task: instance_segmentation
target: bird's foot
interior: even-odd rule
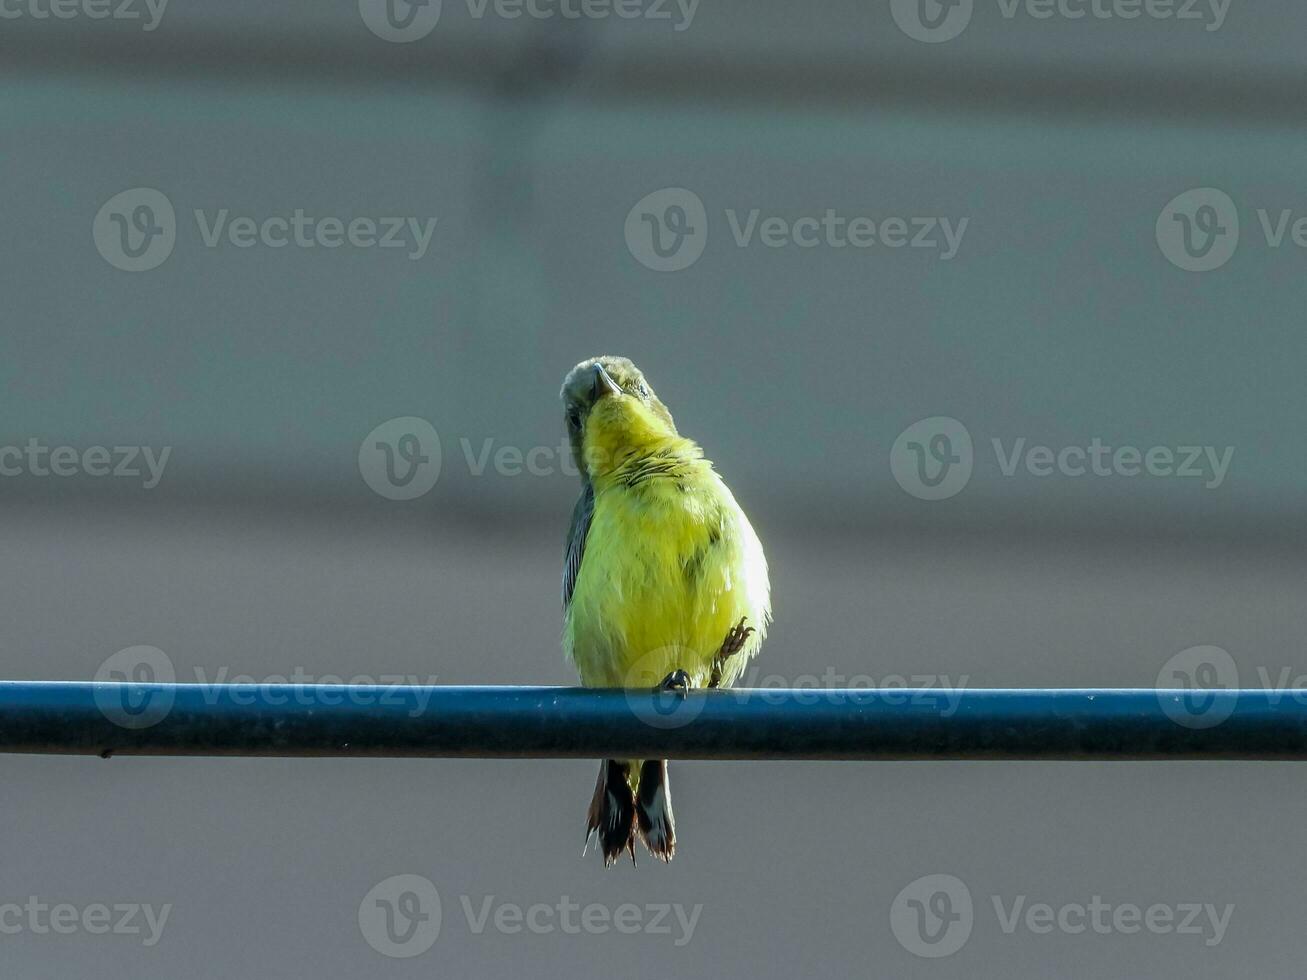
[[[667,675],[655,690],[659,692],[676,692],[683,698],[687,696],[690,689],[691,679],[689,674],[684,670],[679,668]]]
[[[718,658],[725,660],[742,650],[750,635],[757,631],[752,627],[744,627],[748,617],[742,617],[739,623],[728,631],[727,635],[722,644],[718,654]]]
[[[753,627],[745,627],[746,617],[742,617],[739,623],[729,630],[719,649],[713,661],[710,676],[709,687],[718,688],[724,674],[727,660],[742,650],[750,635],[756,631]]]

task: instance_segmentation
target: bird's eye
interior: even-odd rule
[[[649,390],[643,382],[638,385],[638,392],[642,398],[647,398],[649,395]]]
[[[579,411],[575,409],[569,409],[567,413],[566,419],[568,426],[574,429],[579,429],[581,421]]]

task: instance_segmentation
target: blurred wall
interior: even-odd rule
[[[749,683],[927,682],[968,686],[1153,686],[1179,651],[1219,645],[1248,686],[1303,678],[1303,275],[1303,6],[1283,0],[1191,4],[1196,18],[1065,16],[1045,3],[965,2],[931,32],[904,2],[666,4],[671,19],[511,19],[455,2],[408,8],[422,37],[388,42],[382,4],[174,0],[135,21],[0,1],[0,472],[0,677],[92,678],[113,653],[142,643],[164,651],[180,679],[393,676],[442,683],[571,683],[558,643],[560,550],[577,482],[566,468],[557,385],[574,362],[598,352],[628,353],[725,475],[762,534],[772,565],[778,622]],[[18,977],[590,975],[772,977],[824,971],[852,976],[1296,976],[1300,958],[1302,780],[1290,765],[677,764],[673,776],[683,849],[673,865],[611,871],[579,856],[592,763],[9,759],[1,760],[0,902],[169,904],[163,936],[39,932],[0,912],[0,975]],[[993,903],[1089,904],[1095,896],[1116,904],[1234,907],[1222,934],[1005,929]],[[693,934],[507,930],[468,922],[490,904],[701,905]],[[425,876],[440,893],[443,925],[431,949],[405,960],[378,953],[358,911],[395,874]],[[905,887],[939,873],[969,886],[975,923],[961,948],[928,960],[896,936]],[[898,241],[893,218],[925,244],[844,246],[858,218]],[[298,208],[336,247],[265,244],[288,236]],[[398,249],[379,245],[386,218],[401,218]]]
[[[0,162],[8,187],[4,373],[7,432],[57,443],[124,442],[175,447],[158,498],[310,496],[375,505],[356,470],[357,446],[374,426],[396,415],[428,418],[441,435],[447,464],[425,506],[435,515],[485,507],[496,520],[557,514],[573,490],[571,478],[477,478],[472,464],[488,441],[523,451],[560,444],[557,382],[577,359],[603,350],[630,354],[745,495],[811,518],[836,501],[843,519],[882,524],[1039,519],[1045,528],[1187,525],[1204,531],[1249,519],[1296,526],[1305,466],[1291,420],[1303,416],[1300,259],[1289,229],[1302,210],[1297,4],[1237,5],[1220,21],[1007,19],[992,1],[950,42],[926,45],[904,35],[884,5],[701,5],[691,21],[505,19],[447,2],[435,30],[410,44],[376,38],[351,4],[166,5],[155,31],[129,21],[12,19],[0,39],[9,77]],[[1213,492],[1198,480],[1005,477],[991,445],[1087,446],[1095,436],[1109,446],[1233,447],[1228,478]],[[290,219],[298,208],[310,217],[437,219],[426,247],[336,249],[205,244],[217,218]],[[913,421],[937,415],[961,420],[979,450],[968,492],[945,506],[924,507],[895,483],[887,461],[896,436]],[[1193,187],[1223,189],[1241,210],[1243,239],[1230,264],[1209,274],[1183,271],[1163,257],[1154,230],[1166,202]],[[158,269],[126,275],[96,252],[90,221],[116,193],[141,186],[159,190],[179,216],[174,249]],[[646,194],[668,186],[691,191],[704,204],[708,237],[698,260],[680,272],[651,272],[626,247],[626,215]],[[961,235],[953,256],[938,225],[925,248],[766,246],[759,224],[824,217],[947,221]],[[1258,209],[1276,226],[1291,211],[1279,249],[1266,243]],[[4,486],[5,492],[50,494],[49,483]],[[734,238],[756,210],[749,246]]]

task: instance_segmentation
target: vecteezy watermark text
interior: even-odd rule
[[[388,420],[370,431],[359,446],[358,470],[367,485],[376,493],[390,500],[411,500],[425,495],[435,486],[445,464],[445,455],[441,438],[433,424],[420,417],[406,416]],[[502,477],[549,477],[558,474],[574,477],[579,473],[566,437],[561,435],[556,444],[525,447],[500,442],[492,437],[458,438],[459,456],[470,477],[480,478],[490,474]]]
[[[957,713],[970,679],[969,674],[887,674],[877,679],[867,674],[848,674],[829,666],[820,674],[811,673],[792,676],[761,674],[752,662],[737,677],[729,676],[726,684],[732,688],[732,699],[740,703],[815,705],[866,705],[912,706],[948,719]],[[676,664],[691,666],[702,661],[701,653],[671,644],[648,651],[629,665],[620,686],[624,688],[626,707],[643,723],[658,730],[675,730],[695,722],[708,703],[704,697],[687,697],[684,692],[664,690],[659,683]],[[696,683],[707,683],[706,676]]]
[[[69,477],[78,476],[141,479],[143,489],[152,489],[159,485],[173,449],[168,445],[157,451],[150,446],[92,446],[82,449],[66,445],[50,447],[34,436],[22,446],[0,446],[0,477]]]
[[[147,948],[157,946],[174,906],[169,902],[156,908],[153,904],[131,903],[91,903],[81,907],[68,903],[50,903],[30,895],[24,902],[0,902],[0,935],[72,935],[80,932],[92,935],[143,936],[142,945]]]
[[[228,208],[192,210],[201,246],[209,251],[227,247],[243,250],[255,249],[398,250],[410,261],[419,261],[428,254],[438,222],[437,217],[355,215],[348,217],[314,214],[300,206],[284,212],[255,215],[234,213]],[[173,252],[178,240],[178,223],[172,201],[157,189],[141,187],[117,193],[103,205],[93,221],[93,240],[103,259],[122,271],[143,272],[159,267]]]
[[[84,18],[88,20],[145,20],[142,29],[146,32],[153,32],[160,24],[169,0],[0,0],[0,20],[30,19],[39,21]]]
[[[967,217],[872,215],[849,214],[832,207],[819,212],[790,218],[755,207],[746,209],[725,208],[723,214],[733,244],[740,249],[759,247],[771,250],[828,248],[834,250],[923,250],[937,255],[944,262],[957,256],[971,220]],[[707,210],[700,196],[687,188],[667,187],[646,195],[631,208],[625,220],[624,235],[629,252],[641,265],[658,272],[677,272],[691,267],[702,255],[708,242],[709,222]]]
[[[1214,271],[1228,264],[1239,249],[1244,229],[1252,224],[1260,235],[1247,236],[1262,241],[1270,252],[1279,252],[1289,246],[1298,250],[1307,250],[1307,214],[1292,207],[1258,207],[1252,212],[1256,222],[1249,222],[1232,197],[1221,189],[1207,187],[1192,189],[1176,196],[1162,210],[1155,224],[1156,239],[1163,256],[1175,266],[1189,272],[1202,273]]]
[[[1057,447],[1035,443],[1022,436],[1009,441],[999,437],[990,439],[999,475],[1004,478],[1169,478],[1198,480],[1206,490],[1220,489],[1228,475],[1235,450],[1233,446],[1191,445],[1116,445],[1096,436],[1085,442]],[[977,460],[970,431],[955,418],[939,416],[923,419],[907,427],[895,440],[890,453],[891,473],[907,493],[924,500],[942,500],[959,494],[970,481]]]
[[[466,0],[467,11],[475,19],[481,19],[490,14],[501,19],[514,20],[524,17],[539,20],[561,19],[566,20],[604,20],[613,19],[630,20],[669,21],[674,31],[683,32],[692,25],[701,0]]]
[[[382,674],[377,676],[361,674],[346,678],[335,674],[315,675],[298,666],[286,674],[273,674],[259,679],[247,674],[232,675],[229,668],[222,667],[211,677],[203,667],[194,667],[194,683],[199,685],[205,704],[217,704],[224,691],[231,703],[241,706],[258,705],[280,706],[292,704],[302,706],[350,704],[360,706],[406,707],[409,717],[418,717],[426,713],[438,675]]]
[[[1169,658],[1158,671],[1156,685],[1161,707],[1170,719],[1185,728],[1202,729],[1219,726],[1234,713],[1241,695],[1240,671],[1234,657],[1222,647],[1206,644],[1187,648]],[[1307,704],[1307,674],[1294,666],[1258,664],[1254,670],[1257,680],[1256,689],[1272,706],[1284,701],[1301,705]]]
[[[767,703],[779,703],[783,700],[798,704],[842,704],[854,700],[864,703],[871,699],[890,705],[910,705],[937,708],[941,717],[950,717],[956,713],[970,680],[970,674],[916,674],[906,675],[890,673],[878,678],[865,674],[847,674],[829,666],[820,674],[804,674],[792,677],[775,674],[761,674],[756,663],[750,663],[734,686],[748,690],[746,696]],[[781,696],[778,691],[795,692]]]
[[[1055,20],[1090,23],[1112,21],[1172,21],[1184,25],[1202,26],[1208,32],[1218,31],[1225,22],[1233,0],[995,0],[999,15],[1008,22],[1022,17],[1037,22]],[[927,43],[947,42],[960,36],[971,23],[976,7],[976,0],[890,0],[890,9],[895,22],[903,33],[915,40]]]
[[[670,22],[675,33],[685,32],[692,24],[701,0],[466,0],[467,14],[476,21],[490,16],[511,21],[520,19],[577,21],[634,20]],[[369,30],[383,40],[396,43],[409,43],[422,39],[433,31],[442,16],[443,0],[359,0],[360,16]]]
[[[1097,934],[1101,936],[1146,934],[1195,939],[1212,948],[1221,943],[1230,924],[1235,905],[1208,902],[1148,903],[1108,901],[1096,893],[1087,899],[1060,903],[1032,901],[1026,893],[1012,896],[990,895],[995,923],[1002,935],[1028,934],[1032,936]],[[967,943],[980,917],[968,885],[955,875],[938,873],[923,876],[907,884],[892,901],[889,915],[891,931],[905,950],[921,958],[940,958],[957,953]]]
[[[363,707],[406,708],[408,717],[418,717],[427,712],[438,676],[405,674],[355,675],[348,678],[333,674],[316,675],[297,665],[290,672],[257,678],[249,674],[234,674],[225,665],[211,675],[205,667],[194,667],[194,680],[206,705],[215,705],[225,697],[233,705],[301,706],[306,707],[348,704]],[[133,730],[150,728],[168,717],[176,700],[177,671],[171,658],[158,647],[141,645],[125,648],[106,659],[97,670],[93,697],[102,714],[116,725]]]
[[[666,936],[676,948],[691,943],[704,906],[700,903],[687,907],[680,903],[654,902],[641,904],[625,903],[614,906],[599,902],[582,903],[566,895],[547,901],[522,904],[495,895],[460,895],[458,901],[463,923],[470,934],[533,935],[595,936],[608,934]],[[391,958],[413,958],[429,950],[439,937],[444,919],[440,894],[431,880],[416,874],[402,874],[382,880],[365,895],[358,909],[358,922],[365,941],[376,951]]]

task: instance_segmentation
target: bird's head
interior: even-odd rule
[[[586,477],[593,478],[612,471],[626,459],[649,452],[678,435],[671,414],[656,396],[640,370],[628,358],[605,355],[584,360],[570,371],[564,381],[561,393],[570,443],[577,466]]]

